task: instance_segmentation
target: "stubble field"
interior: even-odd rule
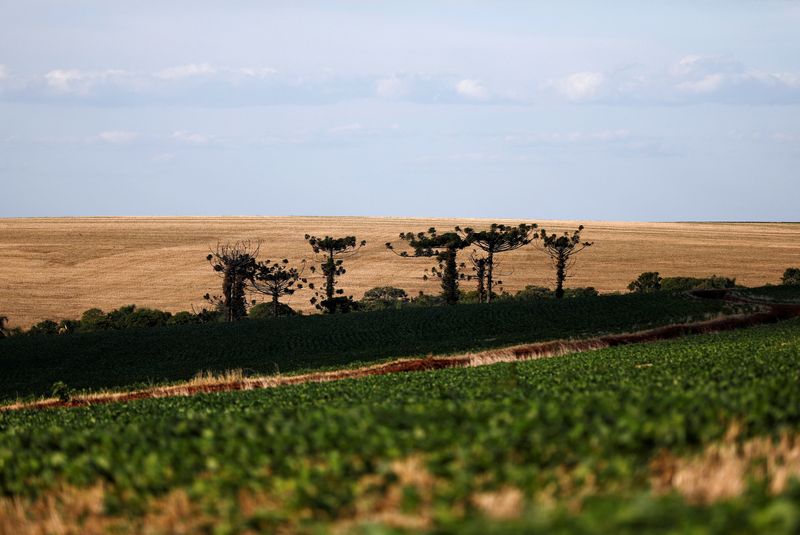
[[[9,316],[11,326],[27,327],[43,319],[77,318],[87,308],[98,307],[108,310],[128,303],[174,311],[203,307],[202,294],[218,290],[219,282],[204,257],[217,242],[246,239],[262,241],[262,258],[287,258],[294,262],[313,259],[303,235],[354,235],[368,242],[366,247],[347,263],[348,271],[341,282],[347,293],[359,298],[370,287],[388,285],[403,287],[409,294],[438,292],[436,282],[422,280],[423,270],[432,264],[430,259],[401,259],[385,249],[384,242],[396,242],[399,231],[421,231],[433,226],[443,230],[457,225],[483,227],[492,221],[481,220],[341,217],[115,217],[107,218],[0,219],[0,314]],[[784,268],[800,263],[800,223],[625,223],[584,221],[586,238],[596,244],[582,254],[569,286],[593,286],[602,292],[621,291],[642,271],[655,270],[664,275],[706,276],[714,274],[736,277],[738,282],[752,286],[778,282]],[[547,260],[534,246],[500,256],[500,273],[506,290],[513,292],[529,284],[552,285],[552,274]],[[529,220],[551,231],[574,229],[578,222]],[[310,292],[299,292],[287,301],[291,306],[310,312]]]

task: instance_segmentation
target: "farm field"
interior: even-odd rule
[[[394,358],[474,351],[517,344],[562,339],[581,339],[609,333],[620,333],[714,316],[731,311],[731,306],[721,301],[695,299],[681,295],[659,294],[629,294],[558,300],[538,299],[453,306],[424,307],[346,314],[285,317],[274,319],[173,326],[133,330],[74,333],[67,336],[16,336],[3,340],[0,349],[0,399],[47,394],[54,382],[61,381],[73,388],[89,390],[186,380],[203,371],[224,372],[235,368],[258,374],[288,373],[376,362]]]
[[[422,281],[422,271],[433,263],[426,259],[400,259],[384,249],[384,242],[396,240],[400,231],[422,231],[431,226],[448,229],[457,224],[481,227],[495,220],[479,220],[324,217],[170,217],[147,218],[112,217],[102,218],[0,219],[0,314],[9,315],[9,325],[26,328],[43,319],[77,318],[83,311],[96,306],[108,310],[131,303],[175,312],[203,305],[202,295],[219,289],[219,281],[203,258],[218,241],[245,239],[262,240],[264,258],[288,258],[294,262],[310,258],[310,249],[303,239],[304,234],[355,235],[369,244],[347,264],[348,272],[342,279],[343,288],[358,298],[370,287],[391,285],[406,289],[411,296],[421,290],[437,294],[437,283]],[[781,223],[617,223],[582,221],[586,225],[585,238],[596,243],[580,257],[571,286],[593,286],[602,292],[621,291],[642,271],[659,271],[664,276],[706,276],[714,274],[736,277],[739,283],[751,286],[777,282],[784,268],[793,264],[800,255],[800,224]],[[553,286],[552,272],[547,260],[531,246],[500,256],[498,271],[507,291],[515,291],[529,284]],[[551,231],[572,229],[578,222],[532,220]],[[310,312],[308,292],[299,292],[286,301],[292,306]]]
[[[308,384],[266,390],[141,401],[84,408],[0,413],[0,532],[19,533],[54,522],[76,533],[176,532],[225,533],[381,533],[410,531],[444,533],[667,533],[795,533],[799,525],[800,471],[800,319],[774,325],[520,363],[387,376],[325,384]]]

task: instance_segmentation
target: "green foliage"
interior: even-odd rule
[[[515,294],[514,298],[523,300],[532,299],[551,299],[556,298],[556,292],[548,288],[534,285],[529,285]],[[599,293],[594,287],[578,287],[576,288],[567,288],[563,290],[563,298],[576,298],[598,297]]]
[[[778,285],[772,286],[768,286],[757,288],[736,289],[736,293],[747,297],[747,298],[766,302],[781,303],[800,303],[800,285]]]
[[[85,311],[81,316],[79,330],[81,331],[88,332],[110,328],[108,319],[105,313],[100,308],[93,308]]]
[[[800,268],[787,268],[784,273],[782,279],[782,285],[800,285]]]
[[[251,307],[248,313],[248,317],[252,319],[259,320],[276,317],[277,316],[293,316],[299,313],[284,303],[278,303],[277,314],[276,313],[276,309],[274,303],[260,303]]]
[[[463,229],[456,227],[456,231],[471,245],[475,245],[486,253],[486,257],[480,258],[472,257],[478,283],[478,291],[479,302],[491,302],[495,294],[494,289],[495,280],[494,276],[495,262],[494,255],[515,250],[528,244],[538,237],[534,232],[538,225],[522,223],[516,226],[492,223],[488,229],[479,231],[468,227]]]
[[[682,292],[699,289],[723,289],[736,287],[736,279],[713,275],[706,278],[680,277],[663,277],[661,284],[661,289],[666,292]]]
[[[357,505],[369,503],[399,477],[390,461],[416,458],[436,482],[430,489],[437,513],[432,520],[447,533],[516,533],[513,523],[505,531],[485,525],[469,507],[474,494],[511,487],[521,489],[527,498],[544,493],[573,500],[587,478],[597,498],[589,498],[578,517],[556,508],[550,517],[525,518],[567,531],[639,533],[704,521],[711,516],[673,496],[657,499],[649,490],[652,462],[665,453],[687,457],[722,439],[733,422],[742,424],[742,439],[800,430],[800,391],[797,386],[800,363],[800,320],[777,325],[651,344],[619,347],[564,357],[482,367],[373,377],[359,380],[180,398],[166,398],[65,410],[0,412],[0,495],[25,496],[67,485],[90,486],[102,482],[109,501],[133,516],[153,498],[184,488],[209,517],[225,521],[229,532],[246,532],[258,519],[235,505],[243,490],[275,497],[282,515],[277,521],[291,532],[298,517],[323,523],[352,518]],[[772,533],[793,525],[798,489],[794,485],[785,496],[751,495],[714,510],[714,526],[754,526],[754,532]],[[405,501],[412,514],[417,502],[410,488]]]
[[[329,314],[338,313],[345,313],[357,309],[357,305],[354,301],[352,296],[344,296],[344,290],[337,287],[339,277],[345,274],[344,260],[354,255],[367,244],[365,240],[358,242],[355,236],[349,236],[338,238],[327,236],[321,238],[306,234],[305,238],[317,258],[323,278],[323,284],[318,288],[314,282],[308,284],[309,288],[315,291],[315,296],[309,301],[319,310]],[[310,271],[316,273],[316,266],[311,266]]]
[[[580,225],[572,234],[565,232],[561,235],[553,234],[548,235],[545,229],[541,229],[539,234],[540,242],[540,248],[550,259],[556,272],[556,284],[555,297],[561,299],[564,295],[564,282],[569,277],[569,273],[574,266],[575,260],[574,256],[589,247],[593,245],[593,242],[581,241],[581,233],[584,229],[584,225]]]
[[[403,304],[411,301],[404,289],[388,286],[383,287],[377,287],[367,290],[364,294],[360,302],[361,308],[366,311],[384,310],[390,308],[398,308]]]
[[[65,383],[61,381],[57,381],[52,385],[50,393],[52,397],[56,398],[63,402],[67,402],[71,400],[72,396],[72,391]]]
[[[631,282],[627,287],[630,292],[649,293],[661,290],[662,280],[658,272],[644,272],[639,275],[637,279]]]
[[[440,297],[422,296],[400,309],[355,314],[297,316],[263,320],[276,325],[251,321],[182,325],[133,330],[110,330],[66,336],[14,337],[4,340],[0,368],[0,399],[19,395],[44,394],[55,380],[62,380],[79,389],[113,387],[152,382],[158,383],[192,378],[201,371],[222,371],[239,368],[261,373],[287,372],[327,367],[338,367],[399,357],[470,351],[544,340],[584,337],[609,332],[623,332],[698,317],[723,310],[723,303],[663,294],[629,294],[585,299],[499,301],[488,306],[465,304],[454,307],[431,307],[431,301],[442,302]]]
[[[187,311],[181,311],[176,313],[170,317],[167,321],[167,325],[187,325],[201,323],[200,319],[197,315]]]
[[[439,234],[435,228],[431,227],[425,232],[414,233],[410,232],[400,233],[399,238],[407,243],[412,250],[415,257],[432,257],[437,261],[437,265],[429,269],[430,276],[441,280],[442,295],[446,303],[450,305],[457,303],[460,296],[458,280],[467,277],[458,270],[465,267],[464,263],[458,264],[457,259],[458,251],[470,245],[470,241],[457,231]],[[410,257],[408,251],[402,251],[396,254],[402,257]],[[394,251],[394,246],[390,241],[385,244],[387,249]],[[423,278],[427,281],[428,277],[427,271]]]
[[[261,243],[252,243],[248,241],[237,241],[232,243],[222,244],[217,244],[216,248],[206,258],[213,270],[219,274],[222,279],[222,295],[218,296],[209,294],[204,294],[204,299],[221,311],[227,321],[235,321],[245,317],[247,308],[246,291],[248,282],[252,282],[257,268],[257,259]]]
[[[158,310],[146,308],[138,308],[134,305],[129,305],[110,312],[107,316],[110,328],[120,330],[142,328],[148,328],[166,325],[171,315],[170,313]]]
[[[44,320],[32,326],[28,331],[28,335],[54,335],[58,334],[59,325],[55,321],[49,320]]]
[[[257,263],[254,275],[250,283],[252,290],[267,296],[271,298],[271,316],[276,317],[282,315],[292,315],[296,313],[289,307],[279,302],[281,297],[295,294],[295,290],[302,289],[307,280],[301,277],[301,271],[294,267],[289,266],[289,259],[284,259],[278,262],[265,261]],[[266,317],[262,312],[257,312],[255,316]],[[249,315],[254,318],[252,309]]]

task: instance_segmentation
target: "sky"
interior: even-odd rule
[[[587,2],[471,1],[218,1],[0,0],[0,217],[99,215],[345,215],[661,221],[680,220],[799,221],[800,213],[800,1]]]

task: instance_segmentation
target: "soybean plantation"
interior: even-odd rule
[[[13,526],[15,512],[40,523],[55,507],[68,527],[91,526],[120,532],[168,532],[178,526],[195,533],[325,532],[538,533],[660,533],[681,531],[732,533],[796,533],[800,520],[797,454],[800,425],[800,319],[769,326],[521,363],[388,376],[326,384],[308,384],[268,390],[152,400],[76,409],[0,413],[0,510],[7,526]]]
[[[702,318],[732,311],[732,306],[718,301],[694,299],[683,295],[653,294],[629,294],[559,300],[532,299],[527,301],[497,302],[490,305],[466,304],[455,307],[427,307],[338,315],[321,315],[244,321],[231,324],[182,325],[139,330],[75,333],[68,336],[10,337],[0,347],[0,399],[49,394],[52,384],[60,380],[75,389],[86,390],[129,387],[188,379],[203,371],[222,371],[239,368],[249,372],[266,374],[348,366],[400,357],[463,352],[546,340],[583,338],[608,333],[628,332],[654,326]]]

